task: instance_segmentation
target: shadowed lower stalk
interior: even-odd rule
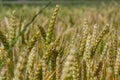
[[[86,76],[87,72],[86,69],[87,71],[86,67],[87,69],[86,65],[86,61],[84,59],[82,62],[82,66],[81,75],[81,79],[83,80],[87,80],[87,74]]]
[[[48,67],[47,62],[48,64],[48,59],[51,55],[55,55],[53,54],[56,48],[59,44],[59,43],[61,36],[59,36],[55,41],[55,42],[50,45],[45,53],[42,58],[42,67],[43,75],[42,73],[43,77],[43,80],[47,78],[48,76]]]
[[[45,42],[46,40],[46,33],[43,27],[42,26],[38,26],[42,37],[44,40]]]
[[[8,51],[9,45],[9,44],[6,37],[0,29],[0,43],[1,41],[3,45],[6,51],[7,49]]]
[[[60,65],[61,67],[60,60],[60,55],[59,53],[56,59],[56,80],[60,80]]]
[[[7,73],[7,68],[6,67],[2,68],[2,69],[0,73],[0,80],[7,80],[8,75],[7,77],[6,75]]]
[[[8,50],[9,46],[9,44],[5,35],[0,31],[0,43],[1,41],[6,51]],[[9,69],[8,69],[11,76],[12,78],[13,74],[13,70],[14,68],[13,63],[12,54],[7,54],[7,56],[4,60],[10,59],[9,65]]]
[[[3,66],[0,72],[0,80],[10,80],[11,78],[11,74],[9,74],[9,69],[8,71],[9,67],[10,59],[6,59],[8,60],[4,63],[4,68]]]
[[[97,80],[95,79],[99,80],[100,74],[100,73],[102,69],[103,62],[101,61],[99,61],[95,68],[93,72],[93,79],[94,79]]]
[[[109,46],[108,57],[107,61],[108,61],[107,76],[106,77],[107,80],[113,80],[114,78],[114,66],[113,68],[114,62],[113,64],[114,60],[113,50],[113,46],[111,42],[110,42]]]

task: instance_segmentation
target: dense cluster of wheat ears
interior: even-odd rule
[[[107,23],[107,21],[103,20],[104,23],[100,24],[96,22],[95,23],[93,19],[93,22],[86,18],[82,20],[78,27],[77,19],[75,22],[73,18],[74,17],[69,16],[69,23],[64,23],[67,24],[63,26],[59,21],[57,17],[62,9],[61,9],[59,5],[56,5],[55,10],[54,8],[53,14],[47,25],[37,24],[36,23],[42,22],[45,19],[40,19],[38,15],[34,16],[34,19],[27,25],[21,23],[17,23],[18,21],[16,17],[17,14],[15,10],[13,11],[12,12],[10,17],[9,18],[8,33],[7,33],[0,29],[0,80],[120,80],[120,46],[117,44],[119,43],[118,36],[118,28],[117,21],[112,24]],[[71,27],[66,27],[66,25],[69,26]],[[47,28],[45,27],[43,26],[47,26]],[[34,29],[32,28],[30,27],[34,27]],[[60,17],[63,18],[64,20],[64,17]],[[59,27],[62,26],[61,28]]]

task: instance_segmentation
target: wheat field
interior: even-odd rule
[[[57,6],[50,7],[46,5],[42,7],[28,7],[28,6],[8,8],[3,6],[0,15],[0,80],[120,80],[120,13],[120,8],[119,3],[114,2],[108,5],[104,4],[104,3],[97,7],[96,6],[88,7],[90,6],[72,7],[68,7],[60,5],[55,5]]]

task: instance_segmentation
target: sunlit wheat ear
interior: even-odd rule
[[[26,79],[28,80],[32,80],[33,76],[33,71],[35,70],[33,70],[35,58],[36,48],[35,45],[30,53],[30,55],[28,55],[28,60],[26,68]]]
[[[57,4],[56,7],[52,16],[52,19],[50,21],[47,32],[46,33],[46,48],[47,48],[49,44],[50,44],[52,40],[54,27],[56,18],[59,10],[59,6]]]
[[[28,41],[27,45],[26,45],[29,52],[30,52],[33,47],[39,36],[39,32],[38,32],[36,33],[35,33],[33,37]]]
[[[10,20],[9,33],[9,42],[12,42],[15,38],[15,33],[16,35],[15,31],[16,27],[15,18],[15,11],[13,11],[11,15]]]
[[[73,72],[74,67],[73,66],[75,65],[73,65],[75,57],[75,49],[73,47],[70,51],[69,55],[67,57],[62,70],[61,80],[72,80],[73,78],[73,74],[72,76]]]
[[[85,45],[84,57],[83,55],[84,60],[88,61],[90,59],[91,51],[91,36],[90,33],[87,37],[86,46]]]
[[[97,48],[102,39],[107,32],[108,34],[109,29],[109,25],[107,24],[103,29],[94,43],[92,47],[92,51],[91,54],[92,52],[91,57],[92,59],[95,54]]]
[[[114,72],[116,80],[118,79],[118,77],[120,69],[120,48],[118,48],[118,50],[115,63],[114,70]]]
[[[90,68],[91,62],[90,64],[91,60],[91,56],[90,58],[91,52],[91,36],[92,35],[88,34],[86,43],[85,48],[85,49],[84,53],[83,58],[86,62],[87,70],[87,74],[86,74],[89,79],[90,77]]]
[[[77,58],[75,58],[73,64],[72,72],[73,80],[79,80],[79,67],[78,63]]]
[[[68,54],[73,56],[73,61],[70,63],[72,63],[71,68],[72,66],[72,76],[73,80],[79,80],[79,63],[78,65],[79,61],[78,63],[78,57],[76,52],[75,41],[75,37],[73,37],[71,44],[70,54]]]
[[[39,35],[39,32],[37,33],[29,40],[27,44],[27,49],[26,47],[25,51],[23,51],[19,57],[16,67],[15,71],[14,72],[14,76],[13,80],[23,80],[23,76],[24,78],[23,73],[24,69],[25,69],[28,57],[29,54],[35,43],[36,42]]]
[[[118,42],[117,37],[118,39],[117,34],[117,29],[114,30],[113,39],[113,47],[114,53],[113,51],[114,55],[115,59],[116,58],[117,52],[117,48]]]
[[[97,33],[98,25],[96,23],[93,27],[92,37],[91,40],[91,44],[95,44],[93,43],[95,42],[97,37]]]
[[[107,52],[108,48],[108,43],[107,41],[102,52],[101,57],[100,55],[100,60],[104,60],[106,57],[105,56]]]
[[[70,80],[68,79],[72,78],[71,67],[72,64],[71,61],[73,57],[74,56],[69,55],[68,56],[65,63],[63,67],[62,75],[61,76],[61,80]]]
[[[33,80],[43,80],[42,77],[42,64],[41,59],[36,66],[34,74]]]
[[[85,20],[83,26],[83,33],[82,40],[80,46],[80,56],[82,56],[84,52],[85,48],[86,42],[88,31],[88,24],[87,20]]]
[[[3,45],[6,50],[8,50],[9,44],[6,37],[3,33],[4,32],[0,31],[0,43],[1,41]]]
[[[48,67],[47,62],[48,64],[48,58],[52,55],[54,55],[53,52],[59,44],[59,43],[61,36],[60,36],[54,41],[55,42],[50,45],[49,46],[47,50],[43,55],[42,60],[42,67],[43,75],[43,79],[46,79],[48,76]]]
[[[107,58],[108,63],[108,67],[112,67],[113,69],[114,63],[114,59],[113,50],[113,46],[111,42],[109,44],[108,56],[107,54],[108,60]]]

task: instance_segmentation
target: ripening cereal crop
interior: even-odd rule
[[[11,8],[9,11],[4,5],[0,15],[0,80],[120,80],[120,16],[119,3],[111,2],[111,4],[102,4],[98,7],[94,6],[91,7],[87,6],[72,7],[59,5],[53,6],[49,6],[50,3],[42,7],[33,7],[27,6],[15,8]]]

